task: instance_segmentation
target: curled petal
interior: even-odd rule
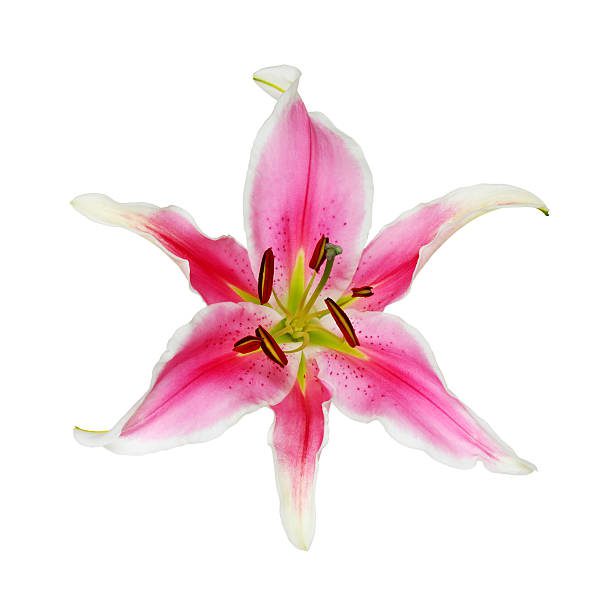
[[[287,65],[281,65],[261,69],[253,75],[253,80],[267,93],[277,100],[299,80],[301,73],[299,69],[295,67]]]
[[[330,395],[318,379],[316,365],[311,362],[307,368],[304,384],[295,383],[291,391],[282,402],[271,407],[275,414],[275,419],[269,434],[269,442],[273,451],[282,522],[290,541],[297,547],[305,550],[309,548],[314,534],[315,520],[314,492],[318,458],[326,440],[327,415]]]
[[[258,271],[262,255],[266,249],[272,248],[276,258],[275,277],[280,295],[286,294],[298,259],[301,263],[298,273],[303,276],[309,256],[322,235],[343,248],[343,256],[338,258],[328,287],[339,291],[347,286],[354,272],[370,226],[372,187],[371,174],[361,151],[354,141],[338,130],[322,115],[308,113],[297,91],[300,72],[295,68],[281,66],[262,70],[255,74],[255,81],[278,100],[272,114],[259,131],[253,147],[245,188],[245,219],[249,252],[254,273]]]
[[[319,377],[332,393],[333,404],[353,418],[363,421],[379,420],[393,437],[407,446],[424,450],[435,459],[456,467],[470,467],[479,459],[492,471],[523,475],[532,471],[534,466],[518,457],[510,447],[497,437],[487,424],[476,416],[447,389],[430,349],[420,334],[395,316],[381,313],[354,313],[352,319],[361,341],[360,349],[363,359],[347,353],[327,351],[316,356],[320,370]]]
[[[176,262],[189,280],[192,287],[207,303],[226,302],[256,301],[257,290],[246,249],[229,236],[211,239],[200,232],[188,214],[180,208],[172,206],[164,208],[142,203],[120,204],[102,194],[85,194],[74,199],[72,205],[85,216],[100,223],[127,228],[143,236],[158,246]]]
[[[92,446],[104,446],[115,452],[127,454],[141,454],[189,443],[206,441],[219,435],[246,413],[262,406],[280,402],[291,389],[297,373],[297,357],[290,354],[288,367],[280,368],[260,351],[245,356],[233,351],[235,339],[245,336],[259,325],[272,326],[281,318],[271,309],[247,303],[238,304],[222,303],[206,307],[186,326],[180,329],[169,342],[167,350],[154,370],[152,383],[148,392],[110,431],[102,433],[76,429],[75,436],[80,443]]]
[[[544,203],[530,192],[512,186],[483,184],[459,189],[429,203],[421,205],[405,213],[381,231],[368,245],[363,253],[352,284],[356,286],[371,285],[375,294],[369,300],[358,300],[352,307],[363,310],[381,310],[407,293],[414,277],[439,246],[455,232],[470,221],[489,211],[514,206],[523,206],[536,208],[548,215],[548,210]]]

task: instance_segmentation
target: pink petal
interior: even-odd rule
[[[307,263],[319,238],[324,235],[344,249],[336,261],[329,287],[341,290],[347,285],[353,275],[370,226],[372,187],[371,174],[361,151],[356,143],[337,129],[321,114],[309,114],[298,94],[299,70],[282,66],[261,70],[253,78],[263,80],[265,89],[279,98],[271,116],[260,129],[253,147],[245,190],[245,210],[248,247],[253,271],[257,273],[263,252],[271,246],[276,257],[275,281],[281,289],[281,294],[285,293],[299,253],[303,251]],[[268,84],[275,84],[286,90],[282,94]]]
[[[381,313],[353,313],[351,317],[361,343],[359,348],[366,356],[362,359],[346,354],[326,352],[317,356],[321,380],[331,390],[333,403],[352,418],[368,422],[377,418],[395,439],[408,446],[424,450],[435,459],[456,467],[472,467],[478,458],[492,471],[516,474],[524,474],[532,471],[535,467],[518,457],[510,447],[497,437],[487,424],[476,416],[447,389],[429,347],[419,333],[394,316]]]
[[[242,292],[257,296],[256,283],[251,270],[246,249],[230,237],[226,236],[216,239],[209,238],[200,232],[193,221],[185,211],[173,206],[162,208],[148,204],[120,204],[101,194],[85,194],[74,199],[72,204],[77,210],[92,220],[115,226],[125,227],[145,237],[157,245],[177,263],[189,280],[192,287],[210,304],[218,302],[240,302],[245,300],[233,287]]]
[[[374,296],[356,301],[352,307],[364,310],[381,310],[407,293],[414,277],[439,246],[457,230],[473,219],[489,211],[510,206],[527,206],[537,208],[548,214],[548,210],[542,201],[530,192],[506,185],[477,185],[456,190],[427,204],[420,205],[404,214],[381,231],[366,247],[351,286],[368,285],[374,287]]]
[[[316,365],[312,363],[308,366],[304,391],[296,381],[291,391],[282,402],[272,407],[275,414],[275,420],[270,432],[269,441],[273,451],[280,502],[281,517],[288,537],[295,546],[305,550],[309,548],[314,534],[315,520],[314,492],[318,458],[326,438],[326,426],[330,395],[318,379]]]
[[[221,303],[204,308],[188,325],[180,329],[169,342],[167,350],[154,370],[152,386],[142,399],[108,432],[98,433],[77,429],[75,435],[78,441],[87,445],[104,446],[115,452],[130,454],[141,454],[189,443],[206,441],[219,435],[246,413],[264,405],[278,403],[288,394],[296,378],[298,357],[290,353],[288,366],[282,369],[261,352],[241,355],[233,351],[233,342],[251,333],[259,324],[269,328],[281,318],[271,309],[248,303],[235,304]]]

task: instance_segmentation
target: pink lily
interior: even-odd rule
[[[308,113],[298,94],[299,70],[287,65],[257,71],[253,79],[277,101],[273,112],[258,133],[251,155],[244,200],[248,250],[229,237],[212,239],[201,233],[187,214],[177,207],[160,208],[146,204],[119,204],[104,195],[80,195],[71,203],[79,212],[99,222],[131,229],[159,246],[178,263],[195,291],[209,304],[175,334],[154,371],[150,390],[110,431],[74,430],[77,441],[89,446],[103,446],[117,453],[140,454],[215,438],[246,413],[268,405],[275,415],[269,439],[273,451],[282,520],[293,545],[307,550],[314,536],[314,489],[318,458],[327,436],[327,413],[331,402],[350,417],[366,422],[378,419],[395,439],[450,465],[467,469],[480,460],[491,471],[513,474],[529,474],[535,467],[521,458],[448,390],[422,335],[383,309],[407,293],[414,277],[439,246],[459,228],[487,211],[514,206],[530,206],[549,214],[543,202],[526,190],[504,185],[478,185],[457,190],[403,214],[364,247],[371,223],[372,177],[359,146],[319,113]]]

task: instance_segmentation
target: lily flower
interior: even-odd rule
[[[286,65],[262,69],[252,78],[276,100],[274,110],[258,132],[253,148],[245,186],[244,207],[248,249],[229,236],[213,239],[200,232],[187,213],[173,206],[162,208],[147,204],[120,204],[101,194],[80,195],[71,203],[80,212],[95,221],[132,230],[156,244],[174,260],[208,305],[173,336],[154,371],[150,389],[109,431],[74,430],[78,442],[126,454],[140,454],[213,439],[250,412],[267,405],[275,412],[269,440],[273,452],[283,525],[292,544],[306,550],[311,544],[315,524],[314,491],[318,459],[327,437],[327,415],[331,403],[349,417],[365,422],[378,420],[393,438],[453,467],[468,468],[480,461],[491,471],[525,475],[534,469],[447,389],[428,344],[417,331],[383,309],[406,294],[414,278],[438,247],[464,224],[487,212],[513,206],[529,206],[549,214],[543,202],[530,192],[506,185],[479,185],[462,188],[408,211],[386,227],[364,248],[371,222],[372,176],[359,146],[320,113],[308,113],[298,93],[300,70]]]

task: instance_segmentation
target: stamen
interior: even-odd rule
[[[241,354],[247,354],[253,352],[257,350],[261,347],[261,341],[257,336],[249,335],[237,341],[234,345],[233,350]]]
[[[299,302],[297,310],[299,312],[301,312],[303,308],[317,273],[316,270],[313,270],[312,274]]]
[[[272,293],[276,302],[279,307],[283,312],[286,315],[290,314],[288,309],[283,303],[279,297],[274,289],[273,288]]]
[[[350,320],[346,314],[336,302],[330,298],[326,298],[325,301],[330,313],[348,344],[352,347],[359,345],[359,341],[357,337],[354,329]]]
[[[362,297],[369,297],[373,295],[373,288],[370,286],[363,286],[361,287],[355,287],[351,289],[353,298]]]
[[[261,304],[267,304],[272,293],[274,270],[274,255],[272,249],[270,248],[263,253],[258,280],[258,295]]]
[[[273,361],[283,367],[287,365],[288,360],[284,352],[270,333],[261,326],[258,326],[255,333],[261,342],[261,350]]]
[[[309,263],[309,268],[313,269],[318,273],[325,259],[326,253],[326,247],[330,240],[324,234],[317,243],[315,247]]]

